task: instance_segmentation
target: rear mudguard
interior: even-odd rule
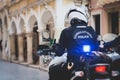
[[[120,59],[115,59],[117,60],[112,61],[111,66],[112,70],[119,70],[120,72]]]

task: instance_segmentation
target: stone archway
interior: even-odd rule
[[[33,64],[38,64],[39,60],[39,56],[36,54],[38,45],[39,45],[39,37],[37,29],[38,31],[38,25],[37,18],[33,15],[32,15],[29,20],[29,27],[31,28],[32,36],[32,47],[31,45],[32,49],[32,56]]]
[[[51,47],[52,46],[51,41],[52,40],[54,39],[55,26],[54,23],[54,18],[51,11],[47,10],[46,10],[42,13],[41,18],[41,22],[43,26],[42,25],[43,29],[43,30],[41,34],[42,38],[42,42],[41,40],[42,43],[39,44],[46,45],[47,45]],[[51,56],[49,55],[43,56],[45,55],[41,56],[40,57],[40,63],[39,63],[41,68],[46,69],[48,68],[49,63],[51,60]]]
[[[55,30],[54,22],[54,18],[52,14],[49,10],[48,10],[44,11],[44,12],[41,19],[43,25],[44,31],[43,29],[43,33],[45,32],[48,32],[46,33],[50,36],[47,38],[46,39],[44,34],[42,36],[43,43],[44,42],[48,42],[49,44],[50,39],[54,39],[54,31],[55,33],[54,28]]]
[[[35,22],[33,29],[33,37],[32,41],[33,45],[32,44],[33,54],[33,63],[36,64],[38,63],[39,59],[39,58],[36,53],[37,51],[37,50],[39,43],[39,36],[37,31],[38,29],[37,22]]]
[[[2,58],[2,39],[3,33],[2,24],[2,20],[0,18],[0,58]]]
[[[11,32],[12,34],[10,36],[10,42],[11,40],[10,44],[11,52],[11,57],[12,61],[17,60],[18,60],[18,38],[16,34],[17,32],[16,25],[14,21],[13,20],[11,27]]]

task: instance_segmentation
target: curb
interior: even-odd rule
[[[30,64],[26,62],[13,61],[9,61],[1,59],[0,60],[11,63],[13,63],[25,66],[37,69],[42,70],[47,72],[48,70],[46,68],[42,67],[39,65]]]

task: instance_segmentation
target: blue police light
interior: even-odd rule
[[[86,52],[90,52],[91,48],[90,49],[90,45],[83,45],[83,51]]]

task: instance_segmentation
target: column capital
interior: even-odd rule
[[[21,37],[24,36],[24,33],[19,33],[21,34],[18,34],[16,35]]]
[[[32,37],[33,36],[33,32],[29,32],[31,33],[26,33],[26,37]]]
[[[42,28],[43,29],[38,29],[37,32],[39,33],[43,32],[44,29]]]
[[[14,33],[9,35],[11,37],[16,36],[16,34]]]

